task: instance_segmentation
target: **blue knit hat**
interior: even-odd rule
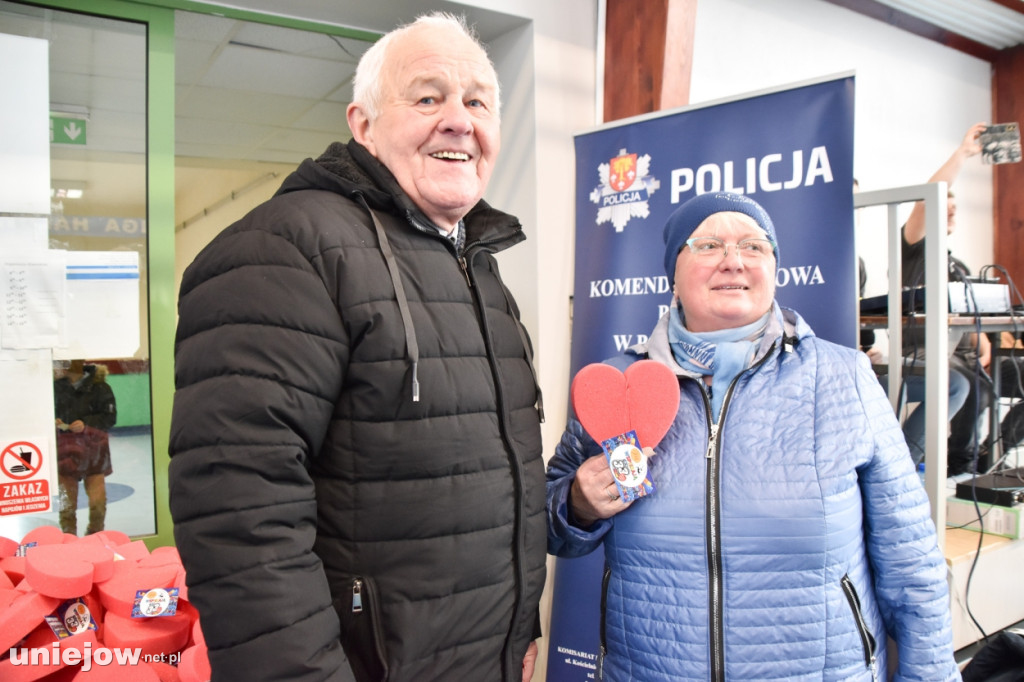
[[[753,218],[774,244],[774,252],[777,267],[779,257],[776,234],[772,220],[763,207],[753,200],[743,195],[724,192],[714,192],[698,195],[685,202],[672,213],[665,225],[663,236],[665,245],[664,264],[670,288],[674,285],[675,268],[678,255],[687,240],[702,222],[713,214],[721,212],[738,212]]]

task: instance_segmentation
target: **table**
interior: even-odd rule
[[[967,529],[946,528],[945,556],[949,570],[954,649],[958,650],[981,639],[981,633],[974,623],[976,619],[989,636],[1024,619],[1024,592],[1020,585],[1019,571],[1024,559],[1024,540],[1017,540],[986,534],[981,547],[981,554],[971,576],[971,570],[979,544],[979,533]]]

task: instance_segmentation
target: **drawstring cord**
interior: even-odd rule
[[[412,400],[417,403],[420,399],[420,392],[418,378],[418,369],[419,351],[412,319],[397,263],[382,225],[376,214],[367,204],[364,198],[360,194],[360,199],[372,218],[377,235],[381,252],[384,256],[396,295],[397,302],[403,322],[407,348],[407,352],[410,358],[412,371]]]
[[[397,263],[382,224],[376,214],[367,204],[364,197],[360,196],[360,200],[371,216],[378,239],[381,251],[385,259],[395,292],[404,327],[407,350],[411,362],[412,376],[412,400],[417,403],[420,398],[418,375],[419,350],[412,319]],[[527,358],[527,363],[531,373],[537,395],[537,408],[540,421],[545,422],[542,393],[534,365],[532,348],[521,322],[516,314],[510,293],[502,282],[501,289],[514,322]]]

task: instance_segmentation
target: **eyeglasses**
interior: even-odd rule
[[[728,244],[723,240],[717,237],[700,237],[687,239],[685,243],[697,257],[711,261],[718,261],[724,259],[728,254],[729,246],[735,246],[737,252],[743,260],[757,261],[772,256],[775,246],[771,240],[759,238],[749,238],[741,240],[734,244]]]

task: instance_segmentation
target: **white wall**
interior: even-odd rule
[[[701,0],[698,4],[691,102],[699,102],[829,74],[854,71],[856,75],[855,136],[855,174],[863,191],[925,183],[958,146],[968,128],[976,122],[991,120],[991,66],[986,62],[820,0]],[[958,207],[958,228],[950,238],[949,247],[977,273],[981,266],[992,262],[992,170],[976,157],[968,161],[954,186]],[[867,295],[886,293],[885,209],[864,209],[858,230],[858,250],[868,266]],[[901,208],[901,221],[909,213],[910,205]]]
[[[595,109],[597,7],[595,0],[576,0],[553,3],[542,0],[493,1],[471,3],[531,19],[527,25],[489,43],[491,55],[497,65],[503,91],[503,146],[487,199],[496,206],[520,216],[528,241],[499,255],[503,276],[515,295],[534,343],[547,417],[543,436],[549,452],[561,435],[567,411],[570,336],[569,305],[573,282],[574,161],[573,134],[597,124]]]

